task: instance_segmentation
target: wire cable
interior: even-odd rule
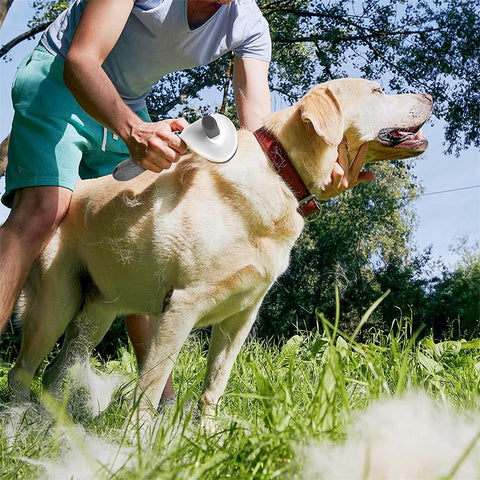
[[[458,188],[446,190],[421,194],[418,196],[424,196],[440,194],[454,192],[458,191],[467,190],[480,187],[480,185],[473,185],[471,186],[470,186]]]

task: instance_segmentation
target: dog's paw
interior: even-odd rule
[[[190,414],[192,420],[197,423],[199,422],[201,418],[200,411],[195,403],[192,399],[189,399],[182,405],[181,401],[177,401],[174,397],[165,401],[160,401],[157,407],[157,412],[161,415],[165,414],[168,412],[176,412],[176,409],[179,409],[185,415]]]
[[[167,412],[169,410],[176,404],[176,400],[175,397],[165,400],[161,400],[158,405],[157,407],[157,411],[159,414],[163,414]]]
[[[31,394],[28,382],[22,381],[22,375],[13,369],[8,373],[8,384],[6,394],[8,398],[11,403],[19,404],[31,401]]]
[[[214,417],[210,415],[202,415],[200,418],[200,422],[201,428],[204,432],[208,434],[212,434],[216,432],[217,431],[218,425]]]

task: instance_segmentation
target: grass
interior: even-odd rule
[[[332,324],[320,317],[323,327],[311,332],[300,332],[281,345],[252,338],[244,347],[236,363],[218,414],[218,430],[212,434],[205,434],[194,419],[193,408],[184,405],[189,400],[195,403],[201,392],[206,363],[207,341],[195,336],[190,339],[180,355],[174,378],[179,399],[177,405],[167,410],[152,427],[144,429],[135,428],[135,411],[132,407],[132,386],[136,375],[134,358],[130,351],[122,349],[117,360],[94,365],[106,374],[122,374],[125,380],[107,410],[94,419],[62,404],[55,404],[35,386],[39,400],[15,412],[7,405],[0,421],[0,479],[37,478],[43,475],[49,478],[163,479],[303,479],[303,449],[312,443],[333,442],[340,445],[348,438],[348,425],[363,411],[378,399],[400,397],[410,390],[420,390],[436,401],[466,414],[475,415],[480,411],[479,381],[480,361],[480,340],[436,343],[428,336],[420,340],[408,321],[396,325],[395,332],[385,336],[371,331],[369,342],[361,343],[340,333],[337,321]],[[476,446],[478,434],[440,479],[454,478],[461,465]],[[0,369],[0,394],[6,395],[6,376],[9,365],[3,364]],[[369,478],[367,461],[364,471],[359,478]],[[71,402],[79,398],[78,392],[68,394]]]

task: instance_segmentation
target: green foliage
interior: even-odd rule
[[[445,330],[446,326],[453,336],[463,335],[467,332],[478,334],[480,330],[480,249],[478,244],[469,248],[463,240],[458,248],[463,250],[462,260],[453,271],[444,270],[442,276],[434,280],[427,308],[427,315],[434,331]]]
[[[33,0],[32,5],[35,10],[35,13],[32,19],[29,21],[28,26],[31,28],[35,26],[43,24],[47,24],[55,19],[62,11],[66,9],[71,1],[65,0]]]
[[[396,54],[396,61],[398,68],[408,71],[412,79],[410,83],[414,88],[422,84],[435,95],[435,114],[447,122],[446,139],[449,145],[448,152],[457,151],[468,146],[480,147],[480,128],[478,120],[480,116],[480,2],[476,0],[471,1],[445,0],[435,2],[423,0],[408,6],[403,22],[404,26],[413,25],[423,32]],[[390,83],[395,88],[401,84],[402,80],[396,79]],[[408,77],[403,82],[402,88],[408,87]]]
[[[295,330],[297,324],[302,328],[313,328],[316,323],[316,312],[323,312],[330,318],[335,312],[334,287],[339,286],[343,312],[341,329],[353,331],[365,308],[389,288],[392,292],[384,309],[382,306],[370,321],[388,329],[398,312],[392,305],[409,310],[410,306],[402,301],[402,296],[410,301],[410,296],[415,290],[417,296],[422,294],[421,281],[411,283],[419,274],[427,260],[418,255],[414,256],[410,253],[411,236],[415,217],[410,201],[418,191],[411,178],[408,167],[405,163],[398,162],[392,165],[380,164],[372,166],[378,181],[365,183],[348,192],[335,198],[325,205],[319,220],[309,224],[293,252],[289,269],[279,280],[267,298],[260,315],[260,335],[289,335]],[[423,304],[415,303],[416,308],[423,308]]]
[[[123,317],[119,317],[114,322],[102,341],[97,347],[95,351],[101,358],[105,360],[113,358],[117,355],[117,351],[128,344],[128,338]],[[1,360],[7,362],[13,362],[17,357],[20,351],[22,336],[22,329],[19,321],[16,317],[16,315],[12,315],[6,327],[0,336],[0,344]],[[54,349],[55,354],[58,350],[63,342],[63,335],[58,341]]]
[[[425,334],[431,334],[437,339],[449,339],[472,338],[480,333],[480,249],[478,244],[470,246],[463,239],[455,249],[462,253],[462,259],[452,271],[439,262],[432,263],[427,252],[412,255],[408,250],[409,235],[408,228],[404,234],[404,245],[396,237],[396,242],[385,242],[391,249],[383,249],[382,221],[372,223],[371,230],[356,230],[343,232],[349,235],[346,240],[337,238],[335,231],[328,231],[329,226],[320,220],[308,228],[294,251],[290,268],[272,290],[262,308],[258,330],[261,336],[287,337],[299,328],[315,329],[317,312],[323,312],[330,317],[334,315],[336,308],[333,291],[335,287],[339,288],[343,311],[340,328],[350,333],[356,328],[364,308],[383,292],[390,292],[370,319],[367,328],[373,328],[386,334],[400,322],[409,321],[415,329],[425,324]],[[342,216],[344,228],[349,223],[344,220],[349,216]],[[441,265],[441,276],[432,274],[437,271]],[[315,238],[316,229],[322,233]],[[328,255],[321,255],[321,251],[327,251]],[[355,195],[361,195],[358,188]],[[383,235],[390,235],[386,229]],[[347,249],[342,242],[348,243]],[[378,244],[374,243],[378,235]]]

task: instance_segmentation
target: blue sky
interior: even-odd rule
[[[470,244],[480,241],[480,166],[480,152],[477,148],[464,151],[458,158],[444,155],[443,123],[435,118],[423,130],[430,142],[430,146],[426,153],[414,160],[414,173],[425,189],[425,194],[416,201],[418,224],[415,233],[416,244],[422,249],[432,244],[434,258],[439,258],[449,265],[454,265],[459,259],[458,254],[449,247],[457,244],[458,237],[467,237]],[[15,70],[25,54],[35,45],[35,41],[25,41],[11,51],[11,61],[0,64],[0,140],[9,133],[13,113],[10,97],[10,87]],[[31,18],[33,11],[30,0],[14,0],[11,8],[0,31],[0,45],[4,44],[19,34],[24,32],[27,21]],[[0,207],[0,224],[4,221],[9,212],[6,208]],[[0,194],[4,189],[3,180],[0,180]],[[446,193],[434,193],[457,189],[465,189]]]

